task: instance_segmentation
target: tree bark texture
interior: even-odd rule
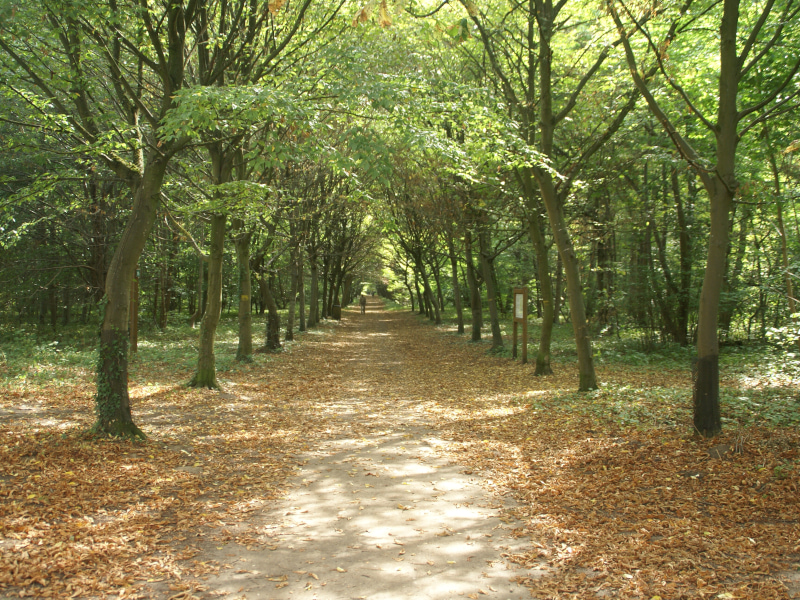
[[[316,256],[309,256],[310,272],[309,303],[309,308],[308,327],[316,327],[319,321],[319,302],[318,297],[319,277],[319,273]]]
[[[168,158],[162,154],[155,154],[148,162],[139,184],[136,188],[130,217],[110,264],[106,278],[106,301],[100,338],[101,351],[97,372],[97,389],[95,399],[97,421],[92,429],[95,433],[119,436],[145,438],[144,433],[133,423],[128,388],[128,362],[127,349],[130,290],[138,261],[155,221],[161,186],[166,169]]]
[[[481,330],[483,322],[482,311],[482,303],[476,270],[473,262],[472,239],[471,233],[468,229],[465,233],[465,257],[467,265],[467,279],[470,292],[471,320],[471,341],[476,342],[481,340]]]
[[[252,333],[252,315],[251,311],[252,287],[250,265],[250,248],[252,233],[244,230],[244,224],[238,219],[233,225],[236,231],[235,244],[238,272],[238,287],[239,295],[238,318],[238,342],[236,360],[247,362],[251,361],[253,352]]]
[[[429,312],[429,318],[434,321],[436,325],[441,325],[441,314],[429,280],[429,276],[425,267],[422,255],[422,251],[418,250],[415,256],[415,260],[421,277],[423,281],[423,285],[424,293]]]
[[[261,286],[262,297],[267,307],[267,314],[265,338],[264,348],[267,350],[276,350],[281,348],[280,335],[280,319],[277,306],[271,289],[269,281],[266,280],[266,276],[262,275]]]
[[[297,302],[296,298],[298,289],[297,254],[297,250],[293,248],[290,254],[289,266],[290,276],[290,287],[286,330],[284,338],[285,341],[293,341],[294,337],[293,335]]]
[[[196,288],[197,300],[197,305],[196,309],[190,318],[190,324],[192,329],[194,329],[196,325],[202,318],[204,311],[204,300],[203,293],[204,283],[205,261],[204,256],[200,255],[198,257],[198,275]]]
[[[452,231],[447,235],[447,241],[448,253],[451,265],[453,295],[457,321],[457,333],[461,334],[465,333],[463,314],[460,285],[458,275],[458,260],[455,251],[455,244],[453,238]]]
[[[298,294],[297,292],[298,299],[299,325],[298,330],[305,333],[307,326],[306,320],[305,305],[304,267],[303,255],[302,251],[298,253],[297,276]]]
[[[483,279],[486,285],[487,301],[490,317],[490,323],[492,335],[492,349],[496,350],[503,347],[503,341],[500,327],[497,303],[497,294],[495,280],[493,259],[490,255],[491,250],[489,234],[488,231],[483,230],[479,232],[479,257]]]
[[[534,195],[534,189],[531,172],[526,169],[521,174],[529,216],[529,232],[536,256],[536,266],[542,304],[542,322],[534,375],[539,376],[549,375],[553,373],[551,365],[551,347],[552,333],[554,322],[554,307],[553,290],[549,264],[548,249],[546,245],[542,229],[541,207]]]
[[[563,213],[562,200],[555,187],[551,172],[541,168],[535,168],[532,172],[538,184],[551,226],[554,240],[561,258],[567,285],[567,292],[578,358],[579,376],[579,391],[587,391],[597,389],[598,385],[593,363],[591,344],[578,262]],[[552,102],[552,52],[550,44],[552,38],[553,16],[553,4],[545,1],[543,10],[537,10],[537,19],[540,35],[539,61],[540,87],[539,125],[542,153],[549,157],[554,157],[553,139],[555,124]]]
[[[211,226],[209,244],[208,284],[206,309],[200,327],[200,337],[197,368],[195,375],[189,383],[189,387],[203,387],[211,389],[219,389],[216,378],[215,355],[214,349],[216,330],[221,316],[222,302],[222,269],[227,216],[214,213],[211,217]]]
[[[530,237],[533,243],[537,258],[537,269],[542,305],[542,322],[535,366],[534,376],[541,376],[553,374],[551,363],[551,344],[554,321],[554,308],[552,284],[548,261],[548,253],[541,229],[541,219],[537,217],[532,217],[529,222]]]

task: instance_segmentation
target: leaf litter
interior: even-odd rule
[[[450,442],[442,451],[466,470],[480,473],[496,496],[517,500],[507,512],[527,550],[504,558],[538,571],[520,580],[537,598],[788,598],[800,596],[795,575],[800,567],[799,495],[800,437],[796,428],[752,424],[727,430],[715,440],[704,440],[690,433],[691,392],[686,372],[604,367],[597,375],[609,384],[594,394],[575,395],[576,370],[560,364],[556,376],[534,379],[531,366],[484,354],[482,347],[422,324],[409,314],[399,314],[392,325],[404,328],[402,361],[378,367],[373,376],[385,377],[385,394],[415,399],[432,427]],[[92,384],[87,374],[68,385],[37,385],[5,392],[0,401],[0,591],[22,597],[134,597],[194,598],[208,592],[202,578],[226,566],[204,558],[203,547],[234,542],[246,548],[269,548],[269,540],[249,523],[250,516],[285,495],[287,478],[302,466],[296,459],[316,439],[332,438],[346,426],[363,435],[380,432],[391,402],[375,403],[374,412],[345,423],[333,398],[343,382],[337,377],[336,348],[351,342],[331,324],[323,336],[305,336],[289,350],[263,363],[231,373],[222,392],[184,388],[190,374],[160,365],[138,365],[138,377],[148,384],[131,383],[135,419],[150,437],[146,442],[94,440],[82,433],[92,422]],[[269,574],[269,581],[285,582],[283,574]]]

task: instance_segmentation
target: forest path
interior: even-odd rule
[[[478,475],[447,460],[437,449],[445,444],[434,431],[419,403],[441,392],[443,382],[455,379],[469,386],[471,365],[449,363],[446,337],[421,325],[412,314],[384,310],[381,302],[370,297],[366,315],[348,309],[335,332],[307,345],[291,358],[291,362],[311,361],[326,369],[326,392],[316,400],[319,418],[325,421],[326,439],[308,440],[308,450],[297,458],[302,467],[287,481],[291,491],[275,506],[252,518],[264,546],[247,548],[233,542],[222,545],[208,543],[197,560],[215,560],[225,566],[204,582],[210,595],[228,593],[237,598],[280,599],[372,599],[527,598],[530,592],[510,580],[536,574],[522,569],[514,570],[502,560],[503,554],[517,551],[511,523],[500,514],[501,500],[489,493]]]

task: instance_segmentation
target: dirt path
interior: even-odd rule
[[[267,547],[245,550],[240,544],[207,545],[200,561],[218,560],[224,568],[205,582],[207,589],[193,593],[262,599],[371,599],[526,598],[530,594],[510,579],[530,572],[510,569],[502,555],[516,550],[510,524],[501,519],[499,499],[488,493],[479,477],[462,467],[449,463],[437,449],[445,443],[435,435],[417,402],[438,385],[436,371],[428,368],[437,357],[419,355],[417,338],[424,330],[409,313],[387,312],[371,297],[366,316],[348,310],[336,333],[321,340],[291,360],[319,360],[318,352],[327,354],[329,393],[318,399],[320,418],[325,420],[332,439],[308,440],[308,451],[297,459],[302,465],[289,482],[291,492],[274,507],[254,516],[256,528]]]
[[[374,300],[365,316],[352,308],[343,320],[306,333],[279,354],[257,356],[255,363],[220,370],[221,391],[186,388],[191,372],[168,357],[137,362],[130,386],[136,421],[149,436],[146,442],[88,438],[84,432],[93,423],[93,379],[67,369],[68,381],[8,385],[0,393],[0,596],[124,600],[467,598],[727,598],[787,600],[798,596],[798,435],[794,428],[752,427],[740,453],[711,454],[716,444],[738,444],[735,429],[714,440],[700,440],[660,417],[659,405],[689,386],[652,370],[601,371],[602,381],[622,381],[627,399],[620,405],[620,390],[575,397],[575,367],[562,362],[554,376],[535,379],[530,365],[487,355],[482,348],[420,322],[408,312],[384,312]],[[654,394],[634,426],[622,425],[620,419]],[[219,352],[232,352],[234,343],[222,341]],[[513,494],[520,506],[501,505]],[[504,559],[528,568],[513,571]]]

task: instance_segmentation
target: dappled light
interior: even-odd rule
[[[800,138],[800,0],[575,1],[219,0],[57,2],[10,0],[0,13],[0,596],[110,600],[418,600],[490,599],[800,600]]]
[[[497,597],[556,596],[564,589],[588,598],[599,595],[673,597],[730,593],[740,598],[777,596],[792,580],[786,558],[796,551],[797,487],[790,463],[798,445],[796,431],[748,428],[711,443],[687,436],[688,407],[673,406],[669,388],[688,395],[688,383],[655,369],[603,374],[610,384],[588,395],[574,395],[568,366],[551,378],[532,378],[531,367],[484,353],[481,347],[423,325],[408,313],[385,312],[372,300],[366,316],[347,309],[340,324],[296,341],[290,352],[262,358],[266,363],[228,373],[222,391],[194,390],[162,381],[163,368],[140,367],[145,383],[131,386],[138,419],[149,436],[148,442],[92,441],[80,433],[92,420],[89,392],[68,398],[60,387],[40,398],[17,390],[0,407],[9,423],[3,453],[2,491],[21,509],[5,513],[0,550],[7,574],[0,584],[35,594],[167,598],[181,592],[199,598],[241,593],[254,598],[368,597],[407,598]]]

